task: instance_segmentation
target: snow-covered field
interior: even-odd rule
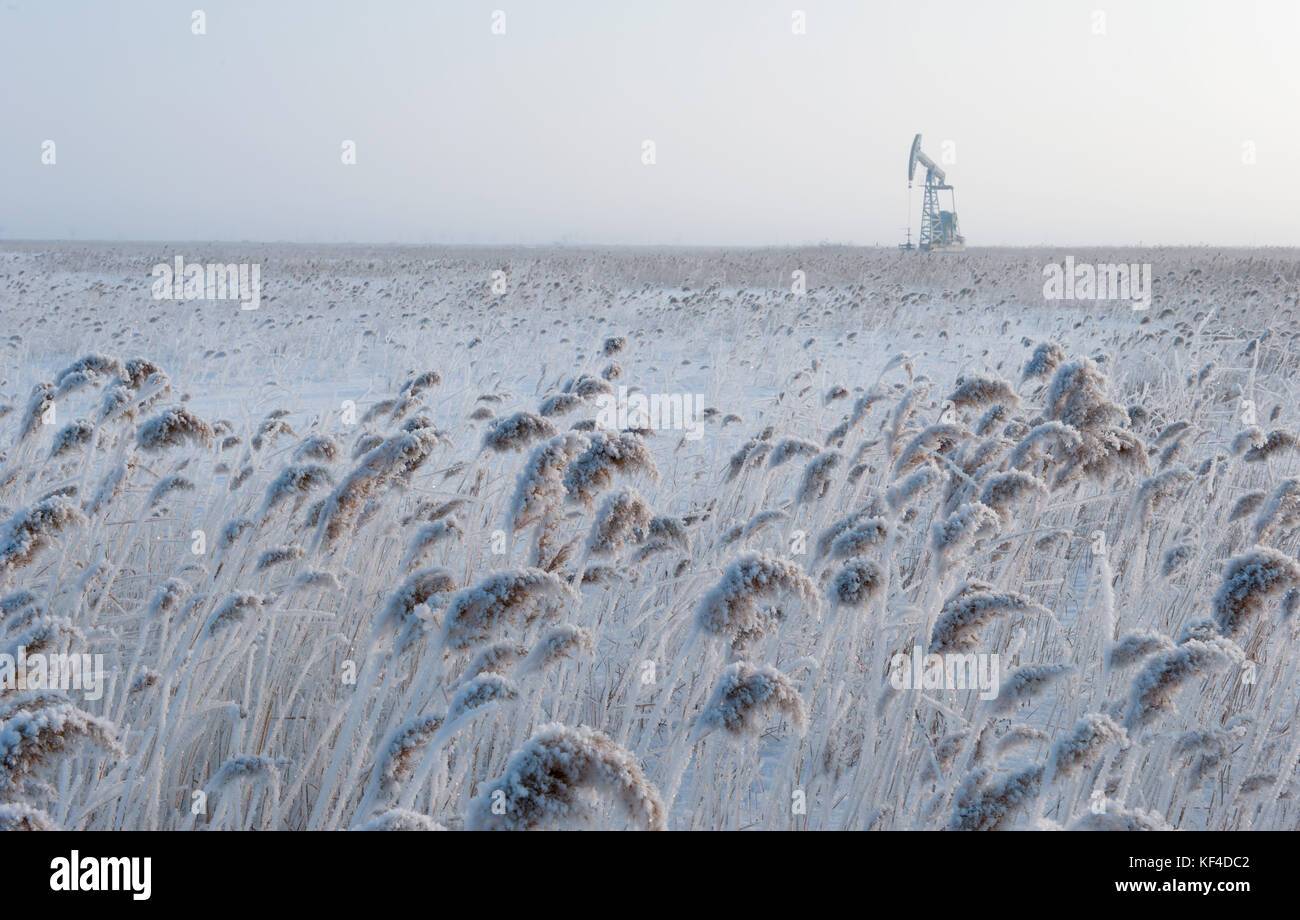
[[[1295,250],[978,251],[932,256],[886,250],[570,250],[2,243],[0,253],[0,654],[103,656],[102,693],[0,673],[0,825],[101,829],[581,827],[760,828],[1296,828],[1296,736],[1300,519],[1296,345],[1300,256]],[[1085,263],[1151,263],[1155,289],[1149,311],[1118,301],[1045,301],[1043,268],[1068,256]],[[183,261],[260,266],[261,306],[247,311],[235,299],[154,299],[152,268]],[[917,650],[997,678],[991,689],[938,680],[899,689],[897,656]],[[703,411],[655,421],[609,415],[607,405],[690,405]]]

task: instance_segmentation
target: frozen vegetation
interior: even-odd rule
[[[865,250],[513,250],[4,243],[0,254],[0,653],[102,655],[103,693],[9,684],[0,689],[0,827],[390,829],[585,827],[703,829],[1296,829],[1300,516],[1299,255],[1291,250],[1071,252],[1079,261],[1152,264],[1151,309],[1119,301],[1044,301],[1043,270],[1065,253],[996,249],[939,256]],[[233,299],[155,300],[150,269],[182,252],[186,261],[260,265],[259,309]],[[895,686],[893,662],[911,654],[997,656],[999,687]],[[605,406],[638,395],[702,409],[698,419],[610,417]]]

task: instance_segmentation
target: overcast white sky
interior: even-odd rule
[[[920,199],[906,188],[906,153],[916,131],[936,159],[948,147],[962,228],[970,244],[1300,244],[1300,0],[912,0],[855,0],[352,0],[171,0],[0,0],[0,238],[523,243],[803,244],[822,241],[891,245],[916,226]],[[792,35],[793,9],[806,10],[807,34]],[[206,12],[206,35],[191,34],[193,9]],[[356,143],[357,165],[342,165],[340,144]],[[656,142],[657,164],[641,164],[644,139]],[[495,9],[505,10],[506,35],[490,32]],[[44,140],[55,140],[55,166],[40,162]],[[1104,34],[1093,34],[1096,9],[1105,10]],[[1243,163],[1247,142],[1254,143],[1255,165]]]

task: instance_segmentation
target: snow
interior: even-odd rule
[[[57,641],[105,657],[110,682],[102,700],[72,701],[113,730],[123,758],[87,745],[67,754],[92,782],[57,785],[58,763],[33,762],[21,805],[65,828],[192,827],[164,801],[175,789],[203,788],[229,763],[272,764],[210,816],[219,826],[301,828],[518,826],[580,818],[584,826],[763,827],[1294,826],[1296,671],[1291,622],[1299,571],[1290,477],[1300,475],[1296,280],[1300,255],[1291,251],[1074,250],[1079,262],[1153,264],[1152,303],[1043,300],[1043,269],[1063,252],[980,249],[944,256],[832,247],[788,250],[446,249],[238,244],[139,245],[0,243],[0,531],[17,541],[0,578],[1,648],[27,633],[31,604],[76,626]],[[979,598],[1013,598],[960,637],[1016,668],[1060,668],[997,721],[973,690],[892,691],[885,675],[892,652],[931,644],[953,591],[978,581]],[[187,261],[260,264],[261,307],[242,311],[239,300],[154,300],[149,267],[179,255]],[[595,397],[623,386],[645,395],[704,395],[704,433],[599,431]],[[743,738],[694,731],[724,677],[756,674],[783,705],[754,707]],[[398,727],[457,706],[465,710],[424,750],[396,800],[373,778]],[[602,507],[623,492],[646,503],[592,567],[583,548]],[[584,784],[511,817],[491,813],[491,781],[545,792],[553,769]],[[1228,717],[1242,720],[1224,757],[1182,764],[1177,739],[1216,730]],[[1055,746],[1076,743],[1097,760],[1077,777],[1041,773]],[[743,612],[736,635],[699,636],[696,615]],[[493,706],[466,705],[493,678],[466,672],[476,658],[502,670]],[[41,501],[71,508],[58,528],[26,526]],[[835,584],[871,576],[854,608],[832,601]],[[407,591],[419,571],[438,572],[437,591]],[[808,277],[806,294],[773,285],[798,269]],[[1107,664],[1112,645],[1127,635],[1133,660]],[[1230,639],[1215,631],[1237,609],[1250,609]],[[567,390],[572,406],[549,416],[540,407]],[[392,601],[402,634],[376,629]],[[1100,789],[1115,820],[1088,815]],[[880,539],[848,538],[878,518]],[[1189,783],[1187,770],[1213,770],[1215,782]],[[1127,759],[1111,721],[1129,724]]]

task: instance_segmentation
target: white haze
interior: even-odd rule
[[[1105,2],[1095,0],[883,3],[747,0],[637,2],[225,2],[206,2],[207,35],[190,34],[190,7],[154,0],[118,4],[5,0],[0,18],[0,238],[772,245],[832,242],[893,245],[915,221],[920,199],[906,190],[904,156],[916,131],[936,158],[950,140],[962,228],[973,245],[1195,244],[1294,245],[1300,243],[1294,176],[1300,172],[1299,6],[1289,0]],[[505,6],[507,34],[490,34],[492,10]],[[343,139],[357,142],[357,166],[339,162]],[[807,35],[792,35],[792,6],[807,13]],[[657,142],[657,165],[640,164],[642,140]],[[57,143],[57,166],[40,164],[40,144]],[[1093,10],[1106,9],[1105,35],[1093,35]],[[1242,163],[1246,142],[1254,143],[1256,165]]]

